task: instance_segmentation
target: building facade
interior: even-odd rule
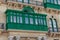
[[[0,0],[0,40],[60,40],[60,17],[59,19],[60,15],[60,2],[59,4],[60,0]]]

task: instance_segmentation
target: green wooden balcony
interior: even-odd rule
[[[33,9],[29,7],[24,7],[22,11],[15,10],[7,9],[6,14],[6,20],[7,18],[6,23],[7,31],[9,29],[22,30],[27,30],[40,31],[48,31],[47,23],[46,16],[48,15],[35,13]],[[28,9],[29,9],[29,10],[28,11]]]
[[[44,0],[44,7],[47,8],[51,8],[55,9],[60,10],[60,4],[59,0]]]

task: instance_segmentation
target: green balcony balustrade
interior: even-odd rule
[[[44,7],[47,8],[51,8],[55,9],[60,10],[60,0],[44,0]]]
[[[17,30],[15,29],[20,30],[27,30],[40,31],[48,31],[47,22],[46,17],[47,15],[46,14],[42,14],[36,13],[34,11],[31,7],[27,6],[23,8],[22,11],[16,10],[7,9],[5,13],[6,15],[6,26],[7,30],[10,29],[14,29]]]

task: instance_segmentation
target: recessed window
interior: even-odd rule
[[[58,31],[56,19],[54,19],[50,18],[49,25],[50,23],[50,31],[57,32]]]

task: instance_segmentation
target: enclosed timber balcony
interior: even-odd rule
[[[51,8],[55,9],[60,10],[60,1],[58,0],[44,0],[44,7],[47,8]]]
[[[20,30],[27,30],[40,31],[48,31],[47,23],[46,16],[48,15],[44,14],[41,14],[35,13],[33,9],[32,8],[28,6],[29,7],[24,7],[22,11],[15,10],[7,9],[6,14],[7,21],[6,19],[7,26],[6,24],[7,29],[11,29]]]
[[[22,3],[26,4],[30,4],[38,6],[43,6],[43,2],[34,0],[7,0],[7,2],[15,2],[20,3],[24,4]]]

